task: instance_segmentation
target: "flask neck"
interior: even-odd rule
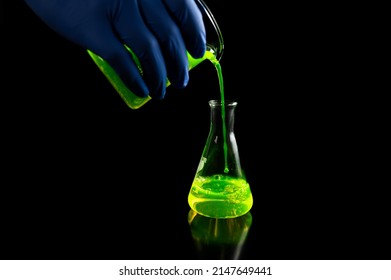
[[[233,132],[234,127],[235,111],[236,106],[238,102],[231,101],[227,101],[223,102],[220,100],[210,100],[209,103],[211,115],[211,130],[217,130],[218,133],[223,133],[224,131],[229,132]]]

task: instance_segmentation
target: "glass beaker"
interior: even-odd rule
[[[236,101],[209,100],[210,112],[210,128],[206,143],[188,197],[188,203],[193,210],[201,215],[212,218],[235,218],[244,215],[252,208],[253,200],[251,190],[241,166],[238,148],[234,132],[235,109],[237,105]]]
[[[211,60],[217,59],[219,61],[223,53],[224,47],[223,38],[219,27],[213,15],[203,0],[194,0],[202,13],[203,18],[206,31],[206,39],[207,43],[206,47],[206,51],[203,57],[198,59],[194,58],[188,53],[187,54],[189,65],[189,70],[190,70],[206,59]],[[87,50],[88,53],[92,59],[114,88],[126,104],[132,109],[138,109],[150,100],[151,96],[144,97],[140,97],[134,94],[122,81],[118,75],[110,65],[102,58],[91,51]],[[128,50],[131,56],[138,67],[140,73],[142,76],[142,67],[137,57],[127,45],[123,46]],[[170,82],[167,79],[166,87],[170,86]]]

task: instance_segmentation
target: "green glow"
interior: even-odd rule
[[[251,208],[253,204],[253,199],[249,185],[245,179],[241,178],[233,178],[228,176],[217,175],[209,177],[196,177],[193,182],[188,198],[189,206],[195,211],[203,216],[215,218],[234,218],[246,214]]]

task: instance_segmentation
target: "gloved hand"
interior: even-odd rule
[[[145,97],[149,95],[153,98],[161,99],[165,97],[167,77],[174,87],[183,88],[187,85],[189,77],[188,61],[186,51],[195,58],[199,58],[203,56],[206,49],[206,34],[201,12],[194,0],[49,0],[24,0],[30,7],[48,26],[61,35],[84,48],[90,50],[107,61],[121,78],[124,84],[138,96]],[[125,49],[124,43],[130,48],[138,58],[143,69],[143,77],[141,76],[137,67],[131,58],[130,53]]]

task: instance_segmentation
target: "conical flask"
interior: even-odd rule
[[[214,218],[235,218],[246,214],[251,208],[253,204],[253,199],[250,187],[241,166],[238,148],[234,132],[235,109],[237,105],[236,101],[209,100],[210,112],[210,128],[209,133],[188,197],[188,202],[192,210],[203,216]]]

